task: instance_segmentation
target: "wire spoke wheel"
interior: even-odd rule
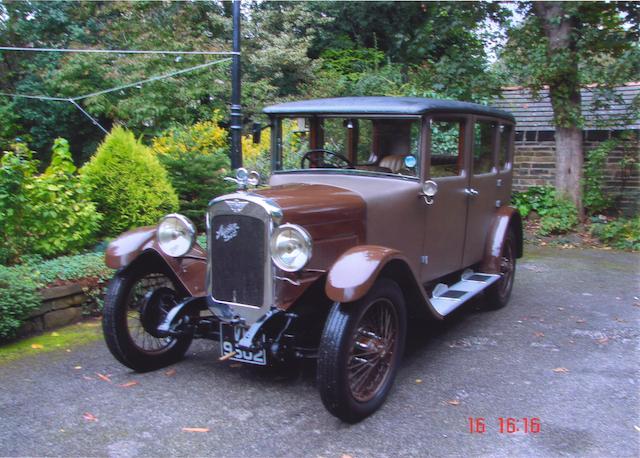
[[[325,323],[318,354],[317,383],[323,403],[332,414],[345,421],[352,423],[359,421],[376,411],[384,402],[392,386],[402,358],[407,330],[407,316],[404,297],[398,284],[389,278],[379,278],[363,297],[351,303],[338,303],[334,304]]]
[[[393,305],[388,299],[382,298],[371,304],[363,316],[356,331],[347,366],[348,371],[349,387],[354,398],[361,402],[366,402],[373,398],[389,376],[396,338],[398,321],[397,314]]]
[[[151,293],[155,290],[162,287],[173,288],[173,284],[170,279],[162,274],[153,273],[140,278],[136,281],[132,287],[126,303],[127,310],[126,317],[127,322],[126,326],[133,344],[139,349],[145,352],[157,352],[162,351],[171,346],[176,339],[172,337],[159,338],[153,335],[144,327],[142,319],[143,308]],[[153,313],[157,326],[163,317],[167,314],[169,310],[163,309],[160,305],[159,310],[147,311],[147,313]]]
[[[513,250],[513,243],[506,243],[500,260],[500,273],[502,277],[500,281],[500,294],[504,296],[509,292],[512,286],[515,272],[515,256]]]
[[[496,310],[506,306],[509,300],[512,290],[514,282],[516,270],[516,261],[517,251],[515,243],[516,239],[513,231],[509,231],[503,245],[498,263],[499,272],[502,277],[486,291],[486,303],[485,307],[489,309]]]
[[[166,337],[159,335],[157,331],[158,326],[185,293],[174,282],[162,268],[150,263],[140,262],[133,267],[117,273],[111,281],[106,293],[102,324],[106,343],[113,356],[126,366],[137,371],[145,372],[170,365],[180,360],[190,346],[193,336],[188,334]]]

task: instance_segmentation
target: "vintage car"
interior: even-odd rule
[[[175,213],[162,218],[158,225],[129,231],[111,243],[106,254],[107,265],[118,269],[110,284],[105,301],[103,327],[108,348],[121,363],[137,371],[151,371],[182,359],[194,337],[220,341],[221,359],[257,365],[280,365],[305,358],[317,359],[317,384],[323,403],[332,414],[347,422],[357,422],[378,409],[388,395],[401,361],[408,331],[421,332],[422,319],[443,319],[467,301],[481,294],[488,308],[500,308],[508,302],[513,286],[516,262],[523,250],[521,217],[510,205],[515,121],[509,113],[477,104],[432,99],[397,97],[348,97],[285,103],[265,108],[271,130],[272,174],[267,187],[259,183],[259,174],[239,168],[236,175],[237,192],[212,199],[206,211],[207,247],[196,244],[196,226],[185,217]]]

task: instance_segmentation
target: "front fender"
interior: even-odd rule
[[[207,259],[206,251],[196,243],[190,252],[182,257],[176,258],[166,255],[160,248],[156,236],[156,226],[147,226],[125,232],[108,245],[105,255],[105,262],[108,267],[115,269],[123,269],[138,260],[145,262],[162,262],[167,265],[188,293],[193,296],[202,296],[206,293],[205,282]]]
[[[394,259],[403,259],[399,251],[389,248],[371,245],[352,247],[339,257],[329,270],[325,287],[325,293],[330,299],[336,302],[351,302],[359,299],[364,296],[374,283],[380,272],[388,262]]]

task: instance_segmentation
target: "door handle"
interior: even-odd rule
[[[464,192],[468,195],[472,197],[479,195],[479,192],[476,190],[472,188],[466,188]]]

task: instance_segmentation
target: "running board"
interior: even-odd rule
[[[434,288],[431,300],[431,304],[440,315],[445,316],[475,296],[500,279],[501,275],[481,273],[476,273],[470,270],[463,271],[461,281],[451,286],[441,283]]]

